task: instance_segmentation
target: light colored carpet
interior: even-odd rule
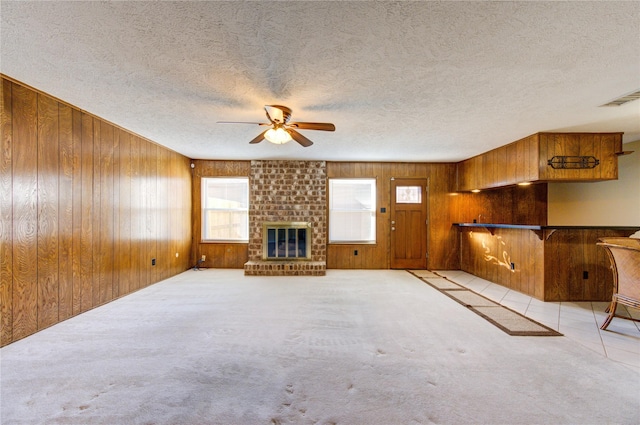
[[[242,270],[207,270],[185,273],[64,322],[1,349],[0,423],[4,424],[497,424],[640,424],[640,380],[636,372],[564,338],[522,338],[509,336],[482,318],[405,271],[377,270],[328,271],[325,277],[245,277]]]

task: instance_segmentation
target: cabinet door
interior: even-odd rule
[[[617,159],[616,150],[620,144],[622,133],[540,133],[540,179],[552,181],[588,181],[617,179]],[[560,165],[553,166],[549,164],[549,159],[557,163],[563,158],[568,162],[564,167]],[[579,163],[581,157],[588,166],[582,167]]]

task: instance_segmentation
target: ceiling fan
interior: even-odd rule
[[[309,130],[335,131],[335,125],[331,123],[303,122],[290,122],[292,110],[286,106],[276,105],[267,105],[264,107],[269,123],[248,122],[238,122],[218,121],[218,123],[229,123],[256,124],[260,126],[271,126],[265,130],[248,143],[252,144],[256,144],[265,139],[274,144],[283,144],[288,142],[293,139],[304,147],[312,146],[313,142],[296,130]]]

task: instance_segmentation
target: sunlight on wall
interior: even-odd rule
[[[489,234],[470,231],[468,234],[471,244],[480,244],[482,247],[484,261],[497,266],[502,267],[508,270],[512,273],[515,273],[515,268],[512,268],[512,262],[510,254],[506,251],[506,244],[502,237]]]
[[[548,225],[636,226],[640,226],[640,141],[623,144],[624,151],[635,151],[631,155],[619,156],[619,167],[618,180],[597,182],[573,183],[548,183]]]

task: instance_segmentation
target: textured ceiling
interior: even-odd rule
[[[616,97],[640,89],[640,1],[598,2],[293,2],[16,2],[1,0],[1,72],[190,157],[204,159],[300,159],[384,161],[458,161],[540,131],[564,131],[625,132],[624,142],[640,140],[640,100],[617,107],[598,107]],[[262,130],[258,126],[219,124],[215,121],[265,121],[263,105],[276,103],[293,108],[292,120],[334,122],[336,132],[301,131],[316,143],[307,149],[294,142],[279,146],[264,142],[254,146],[247,143]]]

